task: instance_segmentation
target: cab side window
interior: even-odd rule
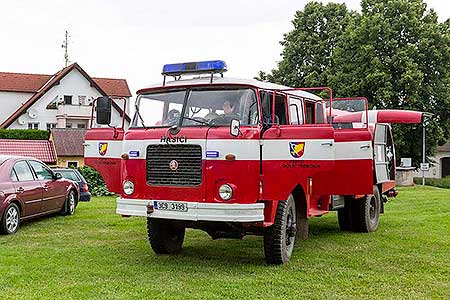
[[[315,118],[316,122],[314,123],[318,124],[322,124],[326,123],[326,108],[324,103],[322,103],[318,102],[316,105],[316,113]]]
[[[29,161],[29,162],[33,169],[36,175],[38,180],[51,180],[53,179],[53,175],[52,173],[47,167],[40,163],[36,161]]]
[[[272,118],[273,112],[275,115],[275,119],[274,117],[275,123],[282,125],[286,125],[288,122],[286,106],[285,99],[284,95],[277,94],[275,98],[275,112],[272,111],[273,107],[272,105],[273,97],[273,92],[262,91],[260,95],[262,104],[263,119],[263,124],[272,124]]]
[[[290,124],[292,125],[296,125],[303,124],[304,122],[303,113],[303,109],[302,100],[298,98],[293,97],[289,97],[289,108]]]
[[[306,124],[315,124],[315,103],[310,101],[305,101],[305,110]]]
[[[14,165],[13,170],[15,172],[18,181],[30,181],[34,180],[34,177],[31,170],[26,162],[27,161],[19,161]]]

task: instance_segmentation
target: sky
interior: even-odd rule
[[[307,1],[295,0],[232,0],[222,1],[190,0],[167,0],[163,1],[147,0],[110,1],[104,0],[78,0],[54,1],[48,0],[33,1],[33,0],[2,1],[0,8],[0,71],[45,74],[53,74],[64,67],[64,50],[61,46],[64,39],[64,31],[69,30],[69,58],[71,62],[77,62],[91,77],[123,78],[127,80],[133,94],[141,88],[161,82],[161,72],[163,64],[218,59],[226,60],[228,67],[227,77],[252,78],[261,70],[268,71],[274,68],[279,60],[282,48],[279,42],[283,39],[283,35],[292,29],[291,22],[297,10],[302,10]],[[441,21],[450,18],[450,3],[446,0],[426,0],[428,7],[436,10]],[[337,0],[333,2],[346,3],[350,9],[360,10],[359,0]]]

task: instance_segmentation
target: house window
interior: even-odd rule
[[[57,124],[55,123],[47,123],[46,126],[47,130],[50,130],[56,128]]]
[[[81,95],[78,96],[79,104],[80,105],[85,105],[87,104],[86,101],[87,103],[86,98],[88,97]]]
[[[64,95],[64,103],[67,105],[72,105],[72,96],[70,95]]]
[[[84,124],[77,124],[77,128],[82,129],[86,128],[86,125]]]
[[[74,169],[77,168],[78,168],[78,162],[76,161],[68,161],[67,163],[67,167],[70,168]]]
[[[72,128],[72,123],[66,123],[66,128]]]
[[[28,129],[35,129],[35,130],[39,129],[39,123],[28,123]]]

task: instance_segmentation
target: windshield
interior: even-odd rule
[[[155,93],[142,95],[138,102],[137,111],[133,123],[133,127],[168,127],[179,124],[182,113],[184,110],[184,116],[182,122],[182,126],[206,126],[204,125],[228,126],[232,119],[239,119],[242,125],[254,125],[258,123],[258,109],[256,95],[253,89],[246,88],[196,89],[187,89]]]

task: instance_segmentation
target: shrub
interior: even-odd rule
[[[87,166],[85,166],[78,169],[83,176],[86,180],[88,184],[90,191],[93,196],[110,196],[115,194],[110,192],[109,192],[103,179],[101,175],[94,169]]]
[[[446,177],[444,178],[425,178],[425,184],[431,186],[437,187],[450,189],[450,177]],[[417,184],[422,184],[422,178],[420,177],[415,177],[414,179],[414,183]]]
[[[48,140],[49,138],[49,131],[43,130],[33,130],[11,129],[0,129],[0,139],[9,139],[30,140]]]

